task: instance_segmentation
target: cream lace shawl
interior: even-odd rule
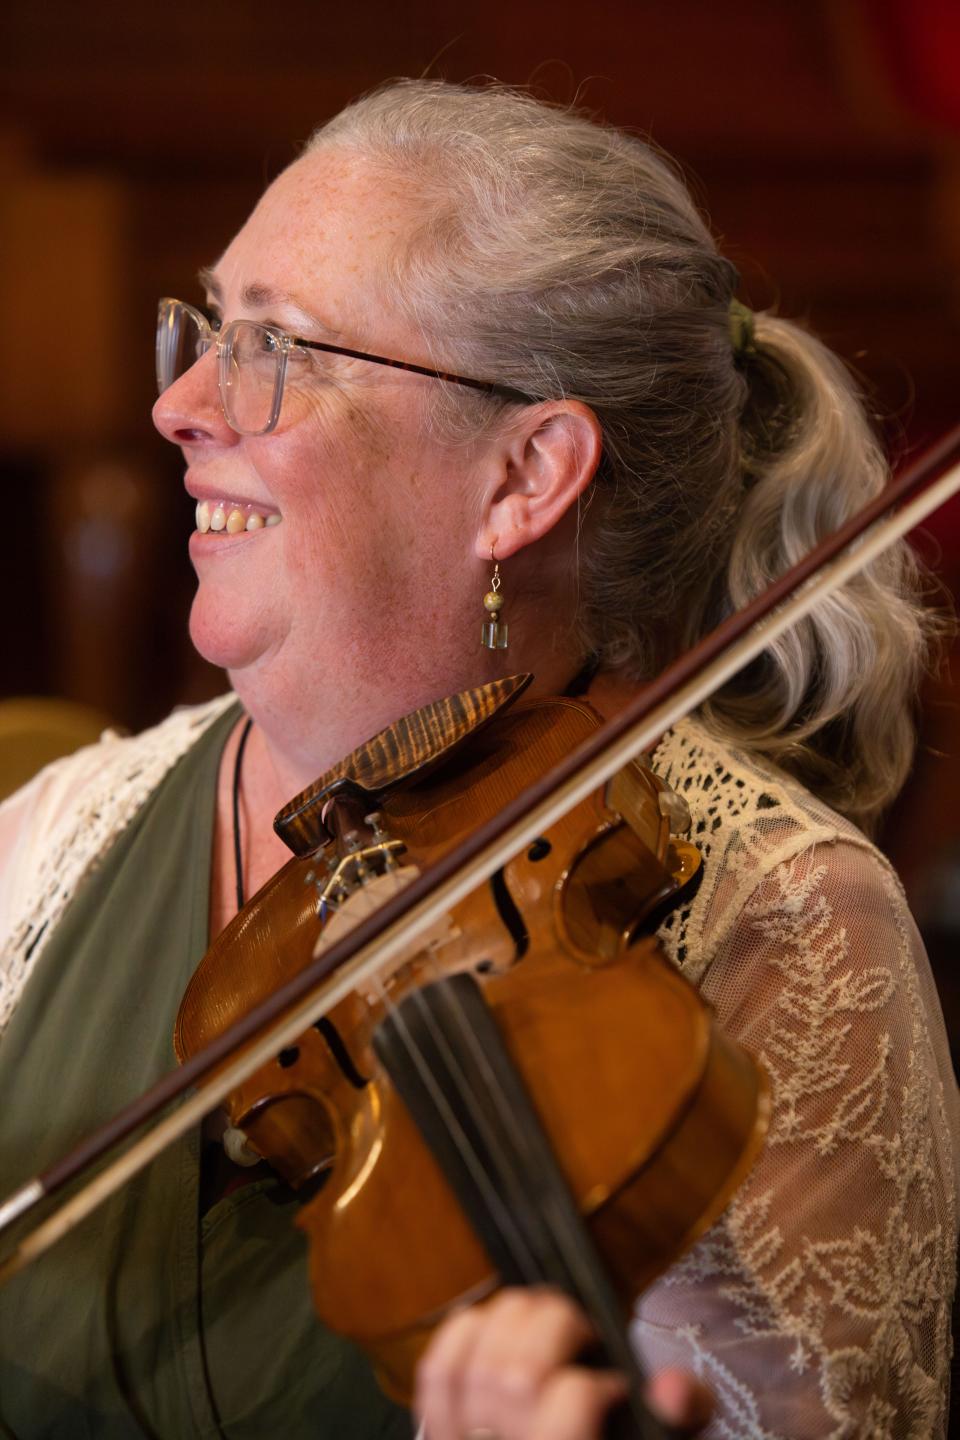
[[[647,1366],[678,1363],[701,1373],[717,1393],[718,1411],[707,1435],[757,1440],[845,1437],[899,1440],[944,1436],[956,1239],[958,1098],[930,969],[899,884],[888,864],[858,831],[779,773],[729,749],[694,721],[685,721],[658,746],[653,765],[689,802],[695,839],[707,860],[699,892],[662,927],[662,939],[673,960],[713,1003],[723,1026],[762,1056],[773,1081],[773,1122],[766,1150],[721,1222],[639,1302],[633,1329]],[[139,738],[109,739],[50,768],[0,809],[0,999],[2,1028],[50,932],[78,885],[173,765],[233,697],[177,714]]]

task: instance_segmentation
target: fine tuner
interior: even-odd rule
[[[322,875],[310,869],[304,877],[304,884],[313,884],[318,894],[317,910],[322,919],[375,877],[396,872],[398,857],[406,851],[404,841],[390,837],[384,826],[384,815],[378,811],[363,816],[362,827],[342,828],[343,818],[339,812],[346,810],[349,819],[350,801],[332,800],[324,813],[324,822],[334,830],[334,853],[326,858],[326,868]]]

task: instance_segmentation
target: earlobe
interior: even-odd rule
[[[594,477],[602,452],[602,433],[596,414],[582,402],[571,400],[546,403],[526,408],[493,457],[497,471],[489,499],[480,518],[475,552],[479,558],[489,558],[491,544],[495,544],[497,558],[502,560],[546,536],[582,495]]]

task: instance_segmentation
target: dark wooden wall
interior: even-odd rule
[[[357,93],[392,75],[432,72],[453,80],[491,74],[597,110],[616,123],[642,128],[683,161],[756,306],[776,301],[785,313],[805,317],[860,370],[893,450],[907,454],[957,418],[960,311],[960,115],[950,112],[958,32],[941,0],[549,0],[454,7],[436,0],[337,6],[325,0],[178,0],[130,5],[127,0],[9,0],[0,19],[0,467],[9,535],[0,588],[6,619],[2,691],[57,693],[94,703],[128,725],[148,724],[176,702],[215,692],[221,679],[191,656],[184,625],[192,583],[184,545],[192,523],[176,457],[151,432],[153,308],[160,293],[192,295],[197,267],[216,256],[261,190],[317,124]],[[929,694],[924,741],[948,754],[934,766],[924,760],[885,837],[919,896],[929,856],[947,851],[957,832],[945,795],[960,800],[955,692],[945,682]],[[924,549],[950,584],[960,580],[960,505],[931,523]]]

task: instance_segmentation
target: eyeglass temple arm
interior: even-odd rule
[[[368,361],[472,388],[485,393],[494,394],[525,404],[534,403],[535,397],[514,387],[493,382],[488,382],[416,364],[326,343],[297,338],[293,342],[298,346]]]

